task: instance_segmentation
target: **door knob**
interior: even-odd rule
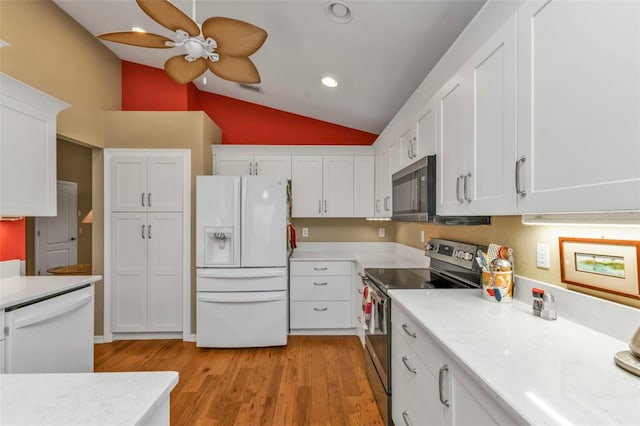
[[[71,241],[75,241],[76,239],[76,237],[71,237],[70,239]]]

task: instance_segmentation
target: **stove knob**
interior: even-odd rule
[[[433,245],[428,243],[428,244],[425,245],[425,250],[427,251],[431,251],[435,248],[434,247]]]
[[[464,259],[468,261],[473,260],[473,256],[474,257],[472,253],[468,252],[466,253],[465,254]]]

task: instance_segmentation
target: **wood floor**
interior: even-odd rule
[[[363,359],[364,353],[358,337],[353,336],[290,336],[287,347],[236,349],[212,349],[196,348],[195,343],[176,340],[121,341],[95,345],[95,372],[172,370],[179,372],[179,382],[171,394],[171,425],[365,425],[370,426],[383,424],[364,370]]]

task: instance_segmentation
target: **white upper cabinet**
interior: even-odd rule
[[[390,218],[392,214],[392,186],[391,175],[389,165],[389,150],[386,150],[376,155],[375,170],[375,201],[374,205],[376,217],[386,217]]]
[[[323,217],[354,217],[354,163],[353,156],[325,156],[323,159]]]
[[[322,176],[322,156],[307,156],[295,157],[292,158],[292,217],[322,217],[322,202],[323,194],[322,189],[323,183]]]
[[[56,118],[58,113],[69,105],[0,72],[0,215],[13,216],[53,216],[57,215],[56,174]]]
[[[113,156],[111,166],[112,185],[111,189],[112,211],[144,212],[149,211],[183,211],[183,158],[178,156],[152,156]]]
[[[436,146],[438,166],[438,205],[437,210],[439,215],[496,214],[512,214],[516,211],[514,169],[516,146],[516,19],[514,15],[485,43],[476,51],[465,65],[436,95],[438,129]]]
[[[374,202],[375,196],[375,156],[354,156],[354,217],[371,217],[375,216]]]
[[[519,211],[526,213],[605,211],[640,209],[640,1],[528,1],[518,12],[518,133]]]
[[[217,153],[215,160],[214,174],[219,175],[225,175],[244,176],[250,175],[283,176],[291,180],[291,155],[261,155]]]
[[[437,109],[439,128],[436,148],[437,172],[437,214],[441,215],[450,214],[460,214],[464,207],[464,201],[461,194],[463,185],[466,153],[465,134],[465,101],[462,73],[458,73],[436,94]]]
[[[293,156],[292,161],[292,217],[354,217],[354,156]]]
[[[426,102],[418,113],[415,126],[415,131],[416,135],[413,150],[414,156],[414,160],[416,160],[435,153],[435,139],[436,135],[434,103],[434,99],[433,98]]]

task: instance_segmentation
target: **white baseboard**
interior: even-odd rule
[[[182,332],[136,332],[116,333],[112,333],[113,340],[150,340],[171,339],[182,340],[183,336]]]
[[[105,343],[105,341],[104,336],[94,336],[94,344],[101,344]]]
[[[355,328],[351,328],[349,329],[294,329],[290,330],[289,335],[357,335],[357,332]]]

